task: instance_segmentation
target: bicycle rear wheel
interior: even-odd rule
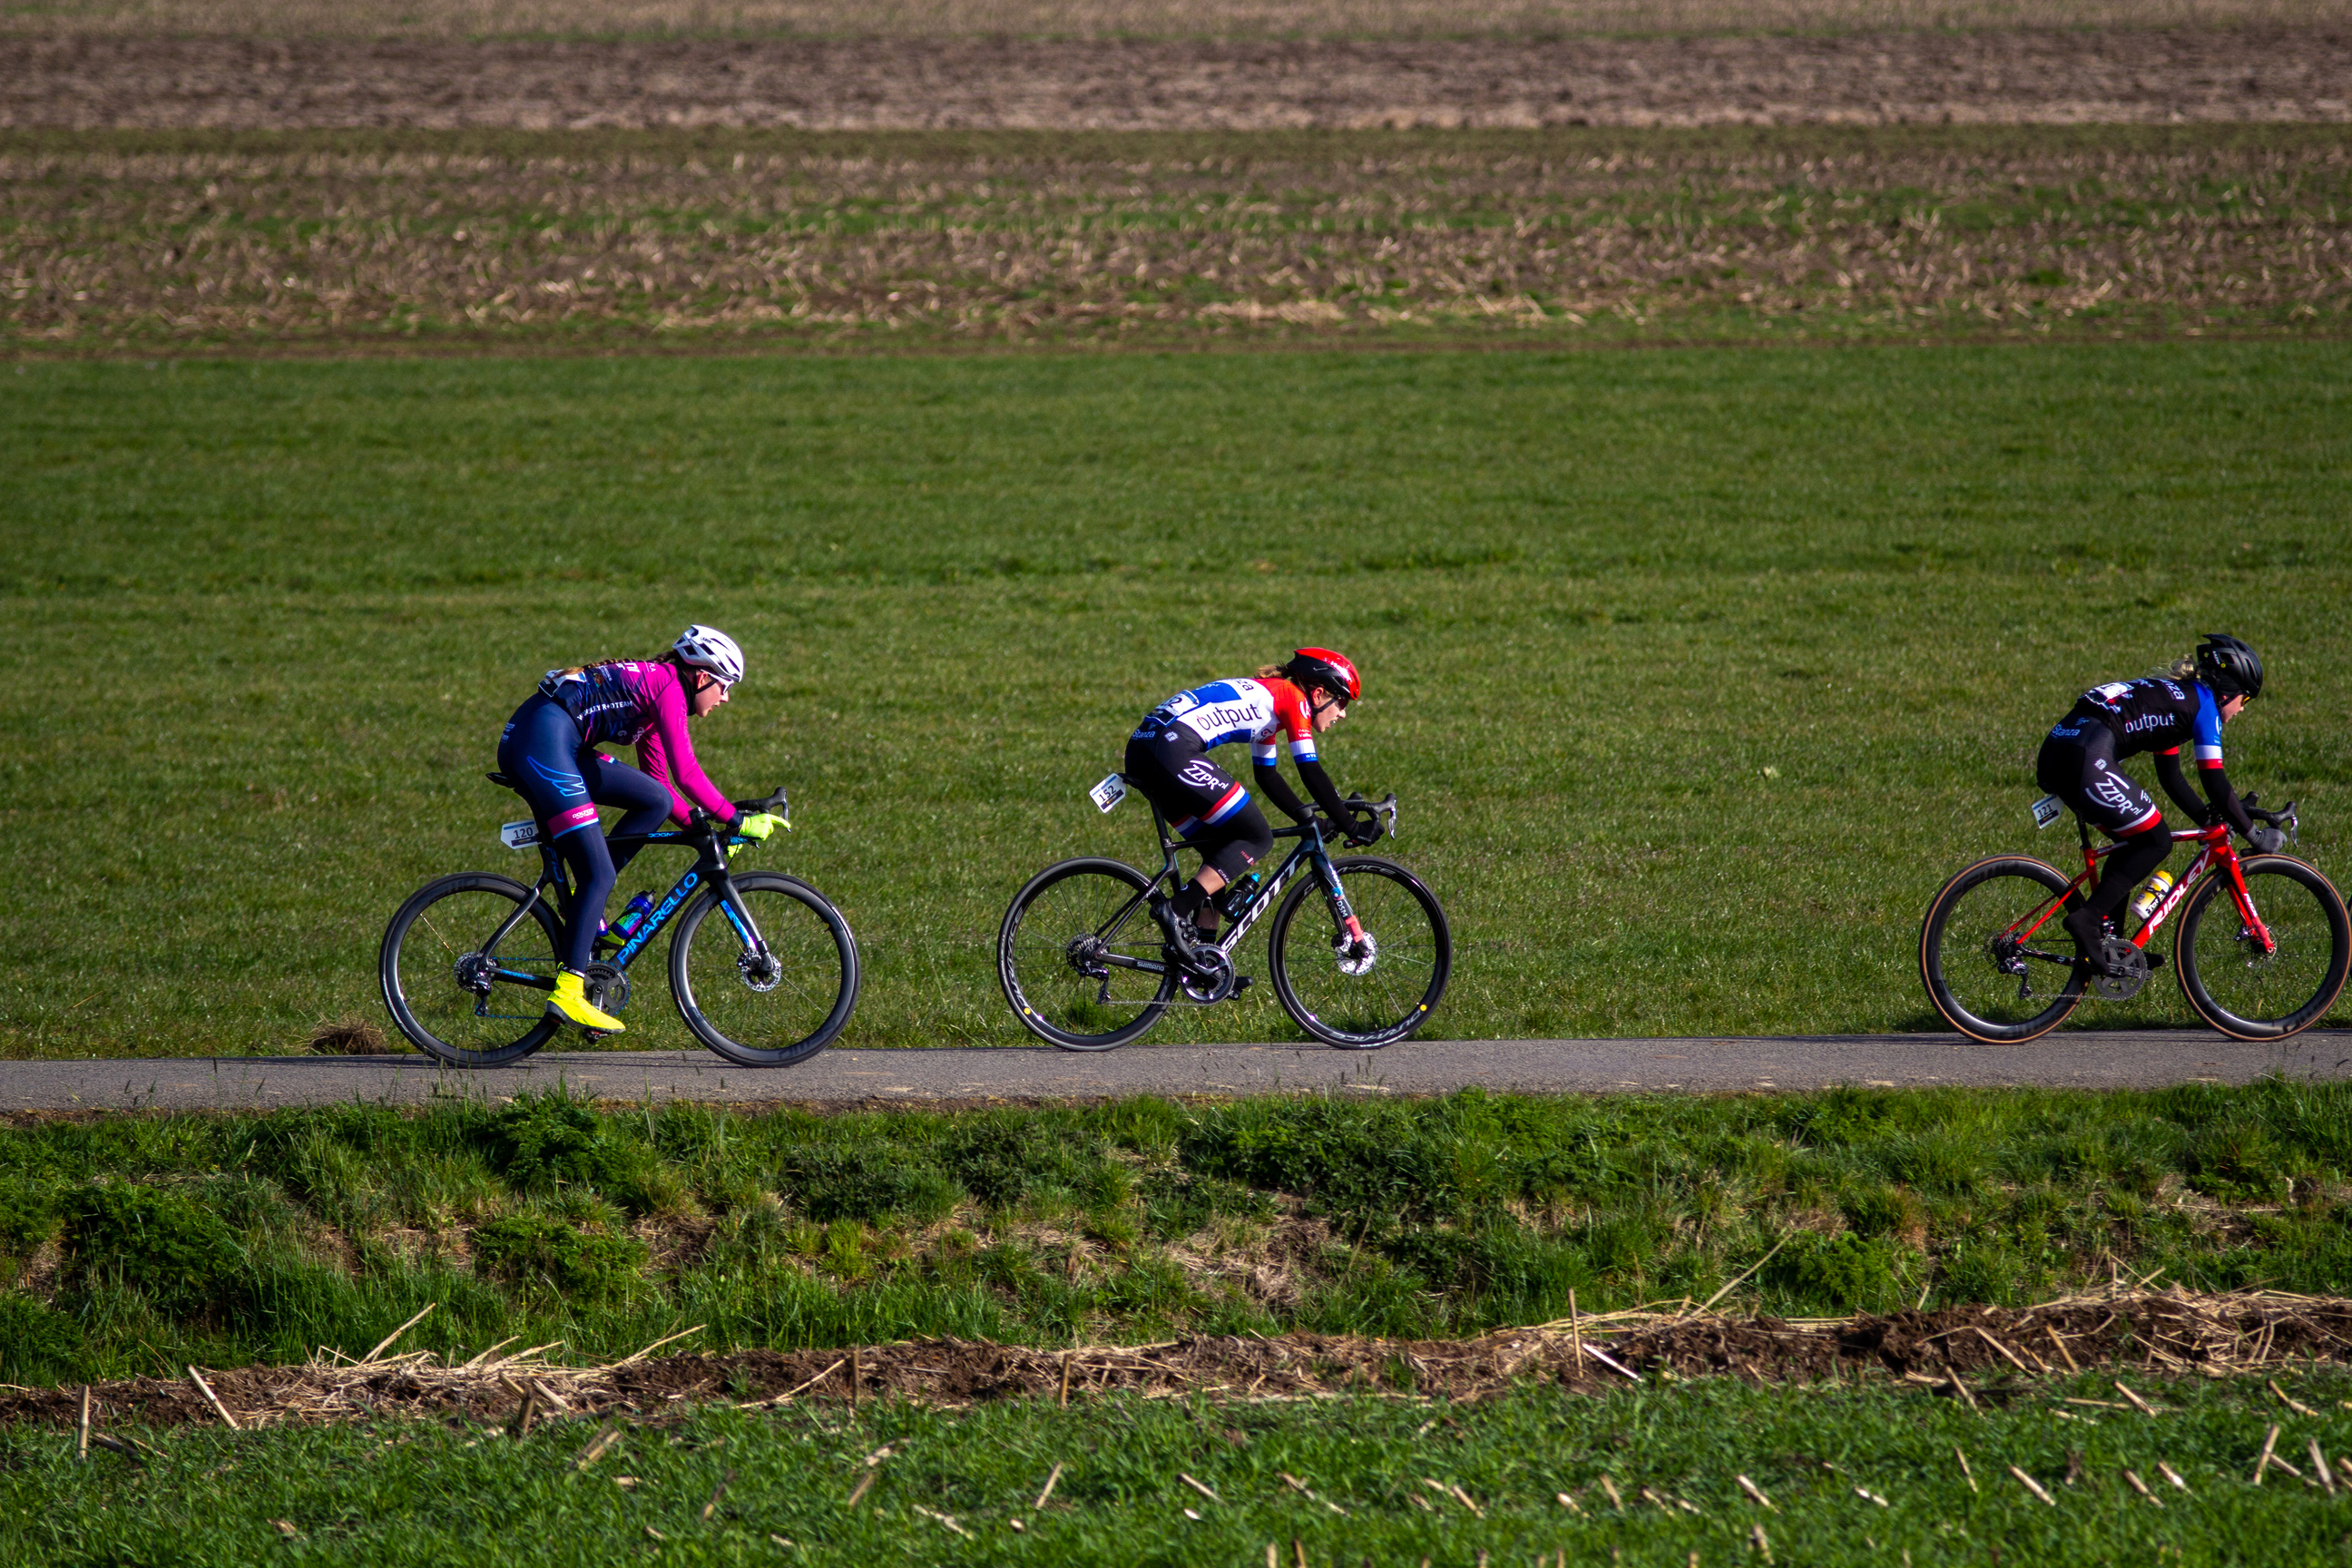
[[[2315,868],[2286,856],[2254,856],[2241,862],[2252,906],[2276,945],[2266,954],[2260,950],[2223,875],[2210,875],[2184,904],[2176,951],[2180,984],[2192,1006],[2211,1027],[2236,1039],[2273,1040],[2292,1037],[2323,1017],[2344,988],[2352,945],[2345,905],[2331,884]]]
[[[499,978],[501,973],[553,978],[558,963],[557,921],[534,889],[498,874],[465,873],[436,879],[412,896],[393,917],[380,951],[379,975],[383,1000],[401,1033],[422,1052],[454,1067],[492,1067],[526,1058],[553,1037],[561,1025],[545,1015],[549,991]],[[488,941],[521,907],[525,915],[491,951]]]
[[[1998,857],[1971,865],[1954,877],[1936,896],[1923,926],[1919,953],[1923,981],[1938,1013],[1959,1032],[1986,1043],[2024,1043],[2051,1031],[2079,1005],[2085,976],[2074,942],[2060,922],[2057,906],[2072,880],[2048,864],[2025,857]]]
[[[1154,973],[1126,966],[1114,960],[1162,961],[1162,938],[1142,902],[1153,879],[1119,861],[1080,858],[1042,870],[1016,895],[1002,923],[998,945],[1000,982],[1017,1019],[1032,1033],[1066,1050],[1103,1050],[1121,1045],[1145,1033],[1165,1011],[1179,982],[1172,964]]]
[[[1269,931],[1269,962],[1277,998],[1295,1021],[1312,1037],[1339,1048],[1374,1049],[1404,1038],[1421,1026],[1440,1001],[1450,978],[1452,951],[1449,923],[1436,898],[1412,872],[1386,859],[1360,856],[1330,863],[1368,944],[1359,950],[1318,877],[1301,879],[1273,917]],[[1311,895],[1326,918],[1297,923]]]
[[[733,875],[730,879],[765,951],[757,950],[715,889],[706,893],[682,915],[668,956],[674,1001],[690,1031],[715,1054],[746,1067],[784,1067],[808,1059],[824,1049],[845,1027],[855,1007],[860,983],[858,954],[846,921],[820,893],[795,879],[771,871]],[[723,910],[722,919],[710,923],[707,917]]]

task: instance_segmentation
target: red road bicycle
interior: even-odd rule
[[[1948,881],[1932,900],[1921,933],[1919,964],[1937,1011],[1962,1034],[1987,1043],[2023,1043],[2045,1035],[2075,1010],[2088,991],[2101,999],[2121,1001],[2136,995],[2166,956],[2148,951],[2151,939],[2178,910],[2179,921],[2172,956],[2183,993],[2197,1015],[2221,1033],[2242,1040],[2281,1040],[2322,1019],[2343,989],[2352,954],[2352,926],[2339,893],[2315,867],[2285,854],[2238,852],[2227,823],[2170,835],[2202,847],[2186,872],[2130,936],[2106,937],[2102,956],[2118,973],[2097,973],[2059,922],[2085,895],[2109,847],[2094,848],[2088,827],[2078,820],[2084,869],[2070,879],[2058,868],[2029,856],[1998,856],[1970,865]],[[2292,801],[2281,812],[2255,814],[2293,833],[2298,824]]]

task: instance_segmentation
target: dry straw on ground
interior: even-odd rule
[[[1915,142],[1815,159],[1800,149],[1580,153],[1577,143],[1316,158],[1120,160],[1003,155],[834,156],[746,142],[656,157],[615,145],[602,154],[0,153],[0,331],[19,343],[347,343],[424,332],[471,341],[891,340],[975,342],[1045,336],[1118,342],[1240,334],[1578,332],[1735,318],[1752,326],[2038,331],[2082,314],[2121,326],[2249,322],[2294,330],[2341,323],[2352,285],[2352,147],[2313,137],[2297,146],[1970,151]]]
[[[557,1347],[494,1348],[454,1366],[425,1352],[355,1362],[324,1354],[306,1365],[210,1373],[205,1380],[240,1427],[392,1415],[462,1415],[479,1421],[520,1422],[526,1402],[540,1418],[656,1414],[684,1400],[728,1400],[752,1406],[885,1398],[954,1406],[989,1399],[1205,1394],[1233,1400],[1320,1399],[1362,1394],[1475,1399],[1533,1381],[1601,1393],[1656,1377],[1735,1376],[1759,1382],[1886,1378],[1973,1403],[2032,1394],[2041,1381],[2089,1370],[2130,1371],[2160,1378],[2238,1376],[2345,1359],[2352,1349],[2352,1300],[2257,1291],[2207,1296],[2176,1289],[2086,1293],[2021,1310],[1974,1306],[1845,1320],[1729,1319],[1675,1307],[1601,1314],[1453,1342],[1311,1336],[1192,1338],[1152,1344],[1056,1350],[937,1340],[845,1350],[634,1356],[608,1366],[567,1366],[547,1358]],[[220,1420],[187,1379],[140,1379],[95,1386],[102,1423],[172,1426]],[[79,1418],[80,1390],[0,1389],[0,1422],[69,1427]],[[2118,1410],[2160,1411],[2137,1391],[2119,1389]]]

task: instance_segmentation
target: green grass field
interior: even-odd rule
[[[1969,856],[2072,846],[2027,821],[2037,737],[2087,682],[2138,671],[2225,627],[2264,650],[2272,689],[2231,731],[2233,779],[2305,805],[2305,851],[2342,879],[2352,470],[2344,347],[2212,343],[2019,350],[929,359],[20,364],[0,371],[0,580],[22,675],[0,696],[13,927],[0,992],[0,1050],[13,1057],[283,1051],[338,1016],[376,1016],[374,944],[406,891],[447,870],[531,868],[493,837],[520,803],[482,781],[500,724],[550,665],[658,649],[690,618],[725,626],[747,645],[752,673],[698,745],[724,789],[791,788],[797,832],[756,860],[797,870],[835,897],[861,937],[869,979],[849,1042],[932,1046],[1021,1040],[992,983],[992,942],[1005,900],[1033,869],[1065,854],[1147,852],[1139,809],[1098,817],[1084,798],[1151,701],[1311,640],[1347,648],[1368,670],[1368,697],[1325,747],[1340,786],[1402,796],[1401,856],[1425,874],[1453,911],[1461,960],[1433,1032],[1457,1036],[1905,1030],[1928,1020],[1911,952],[1927,894]],[[1265,993],[1162,1026],[1155,1039],[1292,1037]],[[625,1044],[685,1044],[657,974],[646,974]],[[2138,1003],[2081,1014],[2088,1025],[2187,1021],[2164,977]],[[675,874],[648,856],[623,891]]]
[[[457,1363],[510,1335],[593,1364],[697,1327],[691,1350],[795,1350],[943,1336],[1052,1346],[1288,1331],[1439,1339],[1685,1298],[1790,1317],[2035,1300],[2111,1283],[2121,1269],[2206,1292],[2252,1287],[2340,1295],[2351,1254],[2352,1086],[2272,1081],[2239,1090],[2198,1085],[2155,1092],[1850,1090],[1717,1099],[1455,1097],[1420,1102],[1269,1099],[1189,1108],[1154,1100],[1054,1111],[737,1116],[688,1105],[604,1113],[562,1099],[441,1105],[409,1117],[384,1108],[55,1121],[0,1136],[0,1384],[45,1384],[306,1360],[324,1346],[355,1358],[423,1308],[436,1309],[404,1342]]]
[[[214,1427],[134,1434],[151,1446],[138,1468],[108,1452],[77,1467],[72,1432],[15,1429],[0,1436],[0,1554],[59,1565],[136,1563],[534,1563],[867,1562],[1237,1564],[1613,1563],[1652,1568],[1703,1563],[1891,1564],[2112,1562],[2296,1565],[2341,1562],[2344,1501],[2274,1471],[2252,1481],[2266,1432],[2305,1475],[2313,1443],[2336,1461],[2352,1438],[2341,1373],[2289,1380],[2315,1415],[2290,1415],[2257,1380],[2149,1389],[2167,1412],[2149,1418],[2122,1406],[2109,1380],[2073,1379],[1973,1414],[1954,1401],[1876,1385],[1751,1388],[1727,1380],[1591,1399],[1538,1388],[1473,1405],[1363,1398],[1298,1405],[1115,1399],[1061,1410],[1028,1401],[950,1415],[909,1405],[870,1405],[862,1416],[704,1409],[635,1426],[585,1469],[586,1423],[546,1425],[519,1442],[492,1428],[394,1423],[231,1434]],[[1769,1513],[1738,1487],[1744,1476],[1772,1503]],[[2124,1479],[2127,1470],[2161,1496],[2152,1503]]]

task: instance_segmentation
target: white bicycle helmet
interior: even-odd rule
[[[673,645],[673,650],[683,664],[709,672],[730,687],[742,679],[745,668],[742,653],[736,642],[722,632],[702,624],[689,625]]]

